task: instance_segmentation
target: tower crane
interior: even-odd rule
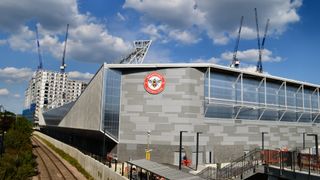
[[[258,21],[257,10],[255,7],[254,11],[255,9],[255,15],[256,27],[257,33],[258,49],[258,57],[259,55],[258,64],[256,70],[258,72],[260,72],[260,69],[262,73],[262,62],[260,62],[261,60],[261,52],[260,41],[259,30]],[[260,66],[261,64],[261,69],[258,68],[259,63],[261,63]]]
[[[39,61],[38,70],[44,69],[43,68],[43,66],[41,53],[39,39],[38,30],[37,26],[35,27],[36,33],[36,39],[37,45],[38,57]]]
[[[262,73],[263,72],[262,59],[262,51],[264,50],[264,46],[266,38],[268,27],[270,19],[267,20],[265,29],[264,34],[261,45],[260,42],[259,30],[258,21],[257,10],[255,7],[254,11],[255,9],[255,14],[256,26],[257,32],[258,48],[258,56],[259,58],[257,63],[256,72]]]
[[[63,73],[65,72],[66,65],[65,62],[65,57],[67,44],[68,34],[69,24],[67,24],[67,28],[65,38],[64,47],[62,59],[62,63],[60,67],[60,72]]]
[[[264,72],[263,71],[262,62],[262,55],[264,48],[264,46],[267,34],[268,27],[270,19],[268,19],[266,23],[266,25],[263,38],[262,40],[261,49],[259,52],[259,60],[257,64],[257,69],[256,71],[260,73]]]
[[[240,62],[238,58],[237,57],[237,53],[239,44],[241,31],[242,27],[243,21],[244,16],[241,16],[240,25],[238,33],[238,35],[236,43],[234,50],[232,64],[231,63],[230,67],[238,68],[240,64]]]

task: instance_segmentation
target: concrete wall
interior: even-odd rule
[[[152,150],[152,159],[158,162],[169,163],[173,164],[174,152],[179,152],[179,131],[187,131],[190,133],[183,133],[183,140],[184,148],[190,156],[195,149],[195,134],[197,126],[203,124],[203,98],[204,100],[203,74],[200,70],[192,68],[170,68],[166,69],[152,69],[139,72],[125,72],[122,78],[121,113],[120,116],[120,134],[118,150],[119,156],[126,160],[130,158],[138,159],[144,157],[147,140],[147,131],[151,131],[150,141]],[[143,83],[146,76],[153,70],[163,75],[166,82],[165,89],[161,93],[156,95],[150,94],[144,89]]]
[[[179,130],[188,131],[188,133],[183,133],[183,145],[185,150],[190,158],[192,152],[195,152],[196,136],[196,132],[204,132],[200,136],[200,149],[203,153],[203,161],[208,158],[210,152],[212,152],[212,162],[226,162],[239,157],[245,152],[261,145],[261,132],[267,132],[270,134],[265,135],[265,148],[280,148],[285,146],[294,148],[302,146],[302,132],[315,133],[320,133],[319,126],[308,123],[298,123],[267,121],[237,120],[225,120],[209,119],[204,117],[204,73],[205,69],[189,68],[168,68],[160,69],[128,69],[123,71],[122,84],[119,144],[117,150],[120,159],[124,160],[133,159],[140,159],[145,157],[145,150],[147,142],[147,131],[151,131],[150,141],[152,150],[151,159],[160,162],[173,164],[174,160],[174,153],[178,151],[179,141]],[[163,75],[166,81],[166,86],[162,93],[155,95],[150,94],[145,90],[143,85],[144,79],[149,73],[155,71]],[[314,142],[312,137],[306,137],[306,143],[307,147],[313,146]]]
[[[59,126],[64,127],[83,129],[96,130],[100,130],[101,120],[101,105],[103,99],[102,96],[104,69],[105,68],[101,68],[94,77],[71,109],[60,123]]]
[[[48,136],[39,132],[34,132],[34,134],[36,134],[45,139],[51,143],[55,146],[71,156],[77,160],[80,164],[94,179],[99,180],[124,180],[128,179],[124,177],[119,174],[114,172],[114,170],[109,168],[105,165],[89,156],[86,155],[81,152],[73,147],[63,143]]]

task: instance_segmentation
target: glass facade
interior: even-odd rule
[[[121,78],[121,72],[116,70],[106,68],[105,70],[104,79],[104,98],[103,125],[104,125],[102,131],[109,134],[111,136],[116,139],[118,139],[119,125],[120,100]]]
[[[212,118],[255,120],[278,121],[320,123],[320,111],[319,88],[273,79],[235,72],[222,72],[212,68],[209,68],[205,74],[205,117]]]

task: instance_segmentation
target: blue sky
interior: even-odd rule
[[[38,27],[44,67],[46,69],[57,71],[61,62],[66,24],[70,24],[68,45],[66,57],[67,71],[72,78],[88,81],[103,62],[112,63],[132,51],[132,41],[139,39],[152,39],[153,41],[144,63],[210,62],[228,66],[231,60],[241,16],[244,15],[244,20],[238,55],[241,62],[241,68],[250,71],[254,71],[257,59],[257,44],[254,13],[254,7],[258,9],[260,36],[263,35],[266,20],[270,17],[270,24],[263,57],[263,66],[266,73],[291,79],[320,84],[318,69],[320,62],[318,55],[320,51],[320,26],[319,16],[320,1],[284,0],[259,1],[249,0],[164,0],[160,1],[150,0],[77,0],[27,0],[22,2],[17,0],[0,0],[0,101],[8,110],[21,113],[24,101],[24,94],[28,81],[38,65],[38,58],[35,39],[35,26]]]

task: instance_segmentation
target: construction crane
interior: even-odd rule
[[[142,64],[150,46],[152,42],[152,40],[136,40],[138,41],[134,41],[134,44],[135,50],[125,57],[120,60],[119,63],[120,64]]]
[[[264,46],[265,42],[268,29],[268,27],[270,19],[267,20],[265,29],[264,34],[261,45],[260,42],[259,30],[258,21],[257,10],[255,7],[254,11],[255,9],[255,14],[256,26],[257,32],[258,48],[258,56],[259,58],[257,63],[256,72],[263,73],[262,58],[262,51],[264,50]]]
[[[242,27],[243,21],[244,16],[241,16],[240,25],[238,33],[238,35],[236,43],[234,50],[232,64],[231,63],[230,67],[238,68],[240,64],[239,58],[238,60],[237,58],[237,53],[239,44],[241,31]]]
[[[268,19],[266,23],[266,25],[263,38],[262,40],[261,49],[259,52],[259,60],[257,64],[257,69],[256,71],[260,73],[264,72],[263,71],[262,62],[262,55],[264,48],[265,40],[267,35],[268,27],[270,19]]]
[[[262,71],[262,62],[260,62],[261,60],[261,50],[260,41],[259,30],[258,21],[257,10],[255,7],[254,11],[255,9],[255,13],[256,27],[257,33],[258,49],[258,55],[259,57],[257,66],[256,71],[261,73]],[[258,67],[260,63],[261,67]]]
[[[67,24],[67,26],[65,38],[64,47],[62,59],[62,63],[60,67],[60,72],[63,73],[65,72],[66,65],[65,62],[65,57],[67,44],[68,34],[69,24]]]
[[[38,30],[37,26],[35,27],[36,33],[36,39],[37,45],[38,57],[39,61],[38,70],[39,70],[43,69],[42,59],[40,47],[39,39]]]

